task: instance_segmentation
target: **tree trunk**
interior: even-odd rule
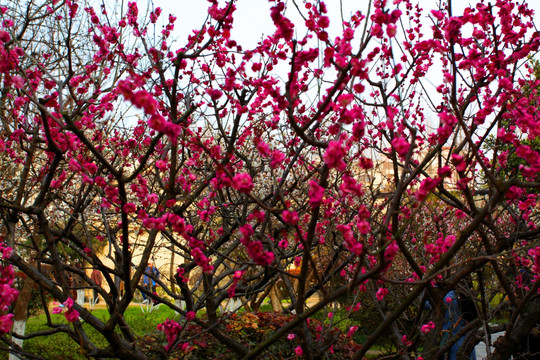
[[[270,301],[274,312],[279,312],[283,310],[283,308],[281,304],[281,300],[279,297],[276,284],[274,284],[270,292]]]
[[[540,321],[540,297],[536,297],[531,300],[530,303],[525,305],[526,307],[523,312],[518,318],[511,328],[508,330],[504,336],[499,338],[494,344],[495,350],[491,358],[495,360],[505,360],[517,352],[526,352],[530,349],[524,349],[520,348],[520,345],[524,344],[527,337],[531,335],[532,331]]]
[[[31,279],[27,277],[24,282],[23,286],[17,299],[14,310],[14,319],[13,332],[20,335],[24,335],[25,331],[26,323],[28,315],[28,304],[31,298],[32,290],[34,283]],[[23,344],[23,340],[13,337],[13,341],[22,348]],[[20,358],[16,355],[12,354],[9,355],[9,360],[16,360]]]

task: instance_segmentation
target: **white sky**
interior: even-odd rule
[[[238,0],[234,16],[235,20],[231,37],[239,43],[245,49],[253,48],[261,39],[265,35],[271,34],[275,31],[275,27],[270,17],[270,8],[276,2],[265,0]],[[205,0],[154,0],[154,6],[159,6],[163,9],[162,19],[166,20],[171,12],[178,18],[175,24],[175,36],[179,42],[176,46],[181,46],[193,29],[200,29],[207,16],[207,10],[210,3]],[[343,16],[347,21],[350,14],[358,10],[365,12],[369,0],[325,0],[331,24],[329,32],[331,40],[341,34],[341,11],[343,11]],[[435,84],[440,84],[442,79],[438,79],[441,73],[440,64],[436,63],[430,70],[430,75],[426,78],[434,80],[425,84],[426,90],[435,95],[434,101],[439,96],[435,90]],[[295,24],[299,37],[303,36],[303,22],[296,9],[292,0],[285,0],[288,8],[286,14]],[[430,10],[437,7],[441,0],[416,0],[424,10],[425,18],[424,27],[425,31],[431,33],[430,27],[431,23],[427,17]],[[476,4],[479,0],[451,0],[453,16],[460,16],[466,7]],[[535,10],[535,21],[540,27],[540,0],[525,0],[531,9]],[[387,0],[387,8],[394,9],[393,0]],[[297,0],[298,5],[303,7],[303,0]],[[225,0],[219,0],[220,5],[223,6]],[[399,8],[404,11],[403,3]],[[277,68],[273,71],[281,72]],[[488,0],[482,1],[487,4]],[[432,87],[433,92],[428,88]],[[496,0],[491,0],[492,4]],[[413,0],[413,4],[417,3]]]
[[[275,28],[270,17],[270,8],[274,3],[267,0],[238,0],[235,15],[235,23],[231,37],[236,40],[246,48],[253,46],[260,40],[263,34],[267,35],[274,32]],[[154,0],[155,6],[160,6],[163,11],[164,19],[171,12],[178,18],[175,31],[179,39],[185,39],[192,30],[200,28],[206,19],[209,3],[205,0]],[[329,13],[328,15],[331,21],[331,30],[337,31],[334,34],[330,33],[332,39],[340,28],[341,20],[340,7],[346,19],[351,12],[367,7],[368,0],[327,0],[326,3]],[[468,0],[452,0],[453,16],[462,14],[464,8],[477,2]],[[303,23],[297,14],[292,1],[287,1],[288,11],[287,16],[293,20],[297,26]],[[540,0],[527,0],[529,7],[535,10],[535,21],[540,25]],[[417,0],[424,9],[426,14],[438,4],[440,0]],[[389,8],[393,8],[392,0],[387,0]],[[301,7],[302,0],[296,1]],[[219,2],[223,5],[223,0]]]

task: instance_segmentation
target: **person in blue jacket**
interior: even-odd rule
[[[451,289],[444,298],[444,301],[446,309],[442,330],[443,334],[442,343],[456,335],[468,322],[464,313],[462,304],[455,291]],[[452,346],[448,354],[448,360],[457,360],[457,356],[458,352],[465,340],[465,336],[461,336]],[[473,351],[468,359],[476,360],[475,352]]]
[[[149,262],[144,274],[143,280],[143,284],[144,288],[153,293],[156,293],[156,282],[155,280],[159,278],[159,271],[154,266],[152,262]],[[144,302],[148,302],[147,295],[143,292],[142,291],[143,301]]]

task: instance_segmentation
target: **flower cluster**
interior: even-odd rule
[[[435,329],[435,323],[432,321],[431,321],[427,323],[422,325],[421,328],[421,332],[425,334],[429,333],[430,332],[434,329]]]
[[[170,319],[166,319],[163,323],[157,325],[157,330],[164,332],[166,336],[167,342],[166,351],[170,351],[173,344],[181,330],[181,326],[175,321]]]
[[[254,233],[253,227],[249,224],[246,224],[239,229],[241,234],[240,240],[245,247],[247,252],[250,257],[256,264],[263,265],[270,265],[274,261],[275,255],[272,251],[265,251],[263,245],[261,241],[251,239]]]
[[[233,281],[227,291],[228,293],[229,298],[233,298],[235,294],[236,288],[238,284],[244,273],[244,271],[235,271],[234,275],[233,276]]]
[[[166,120],[159,112],[159,103],[154,98],[152,94],[145,90],[136,90],[137,88],[136,81],[123,80],[118,82],[118,90],[125,98],[138,108],[144,109],[145,114],[149,116],[148,125],[155,130],[165,134],[174,142],[175,142],[181,130],[180,126],[171,122]]]
[[[4,265],[3,262],[9,258],[13,250],[0,242],[0,320],[0,335],[7,333],[10,331],[13,324],[13,314],[7,313],[17,298],[18,292],[14,287],[13,283],[15,276],[12,265]]]
[[[53,308],[53,312],[54,314],[58,314],[62,313],[65,308],[67,310],[64,314],[65,318],[70,322],[74,322],[78,320],[79,318],[79,313],[78,311],[74,309],[74,303],[73,298],[69,297],[59,306],[57,306]]]

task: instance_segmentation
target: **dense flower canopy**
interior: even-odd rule
[[[526,3],[507,0],[470,5],[460,14],[452,12],[451,2],[436,9],[424,9],[413,0],[373,1],[369,9],[356,10],[346,19],[331,18],[324,1],[272,1],[268,15],[276,28],[249,49],[234,37],[236,1],[208,1],[208,19],[182,43],[175,41],[176,15],[135,2],[108,5],[74,0],[54,0],[41,3],[8,1],[1,9],[0,48],[0,121],[0,205],[2,240],[13,251],[3,252],[2,269],[15,266],[52,299],[64,304],[68,325],[47,324],[66,333],[92,357],[149,359],[122,315],[140,291],[182,314],[180,321],[168,320],[158,327],[166,334],[162,354],[196,351],[190,342],[207,333],[242,358],[256,358],[281,338],[295,342],[290,355],[313,359],[329,352],[336,340],[332,320],[312,329],[310,318],[339,302],[347,309],[346,319],[357,319],[372,306],[379,321],[365,332],[365,342],[353,357],[360,359],[384,334],[403,357],[435,358],[448,350],[440,344],[445,293],[466,283],[483,316],[466,327],[469,347],[481,341],[484,326],[504,312],[511,312],[511,323],[493,358],[507,359],[540,319],[540,305],[536,300],[540,267],[539,218],[540,158],[539,67],[533,58],[540,46],[540,37]],[[227,313],[218,307],[235,299],[257,306],[268,296],[279,310],[293,314],[268,337],[251,346],[226,330]],[[79,278],[83,288],[96,290],[106,302],[110,319],[100,319],[72,299],[73,277]],[[165,258],[156,292],[140,285],[148,262]],[[0,310],[0,334],[9,333],[14,291],[9,280],[3,291],[11,293]],[[82,322],[100,331],[110,346],[104,347],[89,340]],[[103,273],[103,284],[98,284],[88,275],[93,268]],[[201,328],[199,335],[188,334],[189,323]],[[423,313],[425,301],[432,303],[433,314]],[[6,334],[0,339],[14,348]]]

